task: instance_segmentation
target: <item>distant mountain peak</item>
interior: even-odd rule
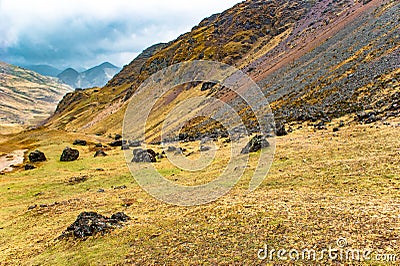
[[[120,68],[108,62],[104,62],[104,63],[79,73],[79,72],[72,68],[68,68],[58,75],[57,77],[64,82],[69,85],[75,88],[103,87],[112,77],[120,71]]]
[[[109,62],[105,62],[101,64],[97,67],[110,68],[114,68],[118,69],[120,68],[114,65]]]

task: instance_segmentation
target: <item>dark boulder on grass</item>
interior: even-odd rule
[[[34,165],[30,164],[26,164],[24,167],[25,170],[32,170],[36,168]]]
[[[63,152],[60,158],[60,161],[65,162],[74,161],[78,159],[79,157],[79,152],[78,150],[67,147],[63,150]]]
[[[104,157],[108,155],[104,152],[104,151],[100,149],[101,150],[97,150],[95,153],[94,157]]]
[[[283,123],[277,122],[276,121],[275,128],[275,132],[276,136],[284,136],[288,134],[288,133],[285,128],[285,125]]]
[[[33,163],[38,162],[42,162],[47,160],[44,153],[38,150],[36,150],[32,152],[28,155],[29,161]]]
[[[87,145],[87,141],[78,139],[74,141],[73,144],[74,145],[86,146]]]
[[[242,149],[241,153],[243,154],[247,154],[251,152],[256,152],[261,149],[264,148],[268,147],[270,145],[265,136],[260,135],[256,135],[256,136],[252,138],[246,146]]]
[[[146,150],[142,149],[134,149],[133,152],[134,158],[133,156],[132,162],[155,162],[157,161],[156,158],[157,155],[153,150],[149,149]]]
[[[116,140],[114,141],[110,143],[109,142],[109,146],[114,147],[121,147],[123,145],[123,141],[121,140]]]
[[[131,218],[125,214],[121,212],[113,215],[109,218],[95,212],[81,212],[78,216],[75,222],[68,226],[66,230],[62,234],[59,238],[65,238],[71,236],[78,238],[85,238],[94,235],[98,233],[105,233],[109,231],[122,226],[123,222],[127,222]]]

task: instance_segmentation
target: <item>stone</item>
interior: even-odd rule
[[[34,165],[30,164],[26,164],[24,167],[25,170],[32,170],[36,168]]]
[[[78,139],[74,141],[73,144],[74,145],[86,146],[87,145],[87,141]]]
[[[60,158],[60,161],[64,162],[68,162],[77,160],[79,157],[79,152],[78,150],[67,147],[63,150],[63,152]]]
[[[104,152],[104,151],[100,149],[101,150],[97,150],[94,155],[94,157],[104,157],[108,155]]]
[[[256,136],[252,138],[246,146],[242,149],[241,153],[243,154],[247,154],[251,152],[256,152],[261,149],[264,148],[271,146],[265,136],[260,135],[256,135]]]
[[[33,163],[38,162],[42,162],[47,160],[44,153],[38,150],[36,150],[32,152],[28,155],[29,161]]]

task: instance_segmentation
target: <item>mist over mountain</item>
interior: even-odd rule
[[[42,75],[47,76],[56,77],[63,71],[61,70],[49,65],[25,65],[27,66],[22,66],[23,68],[34,71]]]
[[[120,71],[120,68],[115,66],[108,62],[106,62],[99,65],[79,73],[78,71],[72,68],[68,68],[56,76],[65,83],[74,88],[81,88],[100,87],[104,86],[114,75]]]

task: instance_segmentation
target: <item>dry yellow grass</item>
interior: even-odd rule
[[[261,186],[250,194],[247,189],[251,171],[255,166],[256,153],[251,156],[249,166],[243,178],[229,194],[210,204],[190,207],[176,207],[157,201],[147,194],[138,186],[126,167],[123,154],[118,148],[107,152],[110,156],[103,158],[93,158],[93,152],[87,147],[79,147],[82,158],[75,162],[65,163],[57,162],[62,149],[79,135],[36,132],[34,146],[39,146],[50,159],[37,169],[30,171],[19,171],[0,177],[0,265],[90,265],[121,264],[149,265],[153,264],[214,265],[248,265],[273,264],[269,260],[262,261],[257,258],[257,250],[267,244],[273,248],[300,249],[313,247],[320,250],[329,246],[334,246],[338,237],[345,237],[351,248],[372,248],[375,253],[391,253],[400,255],[399,245],[400,163],[400,143],[398,121],[392,120],[390,125],[347,125],[334,134],[331,128],[339,123],[334,120],[327,131],[315,131],[306,125],[287,136],[278,138],[275,159],[270,172]],[[121,210],[133,218],[127,225],[108,234],[91,237],[85,241],[65,240],[54,240],[83,211],[96,211],[107,216]],[[175,174],[179,182],[190,183],[190,177],[205,181],[208,176],[180,173]],[[67,185],[69,178],[80,175],[88,175],[88,181],[75,185]],[[156,164],[167,176],[173,172],[168,165],[167,158]],[[39,207],[28,211],[28,205],[49,203],[49,207]],[[127,190],[113,190],[111,186],[127,185]],[[230,147],[220,145],[222,154]],[[299,260],[298,264],[309,264],[313,262]],[[104,188],[106,193],[97,193],[98,188]],[[372,261],[364,264],[386,264]],[[187,144],[189,149],[195,149],[194,144]],[[289,263],[284,261],[275,260],[276,263]],[[334,263],[326,260],[321,264]],[[101,167],[105,171],[95,171]]]

